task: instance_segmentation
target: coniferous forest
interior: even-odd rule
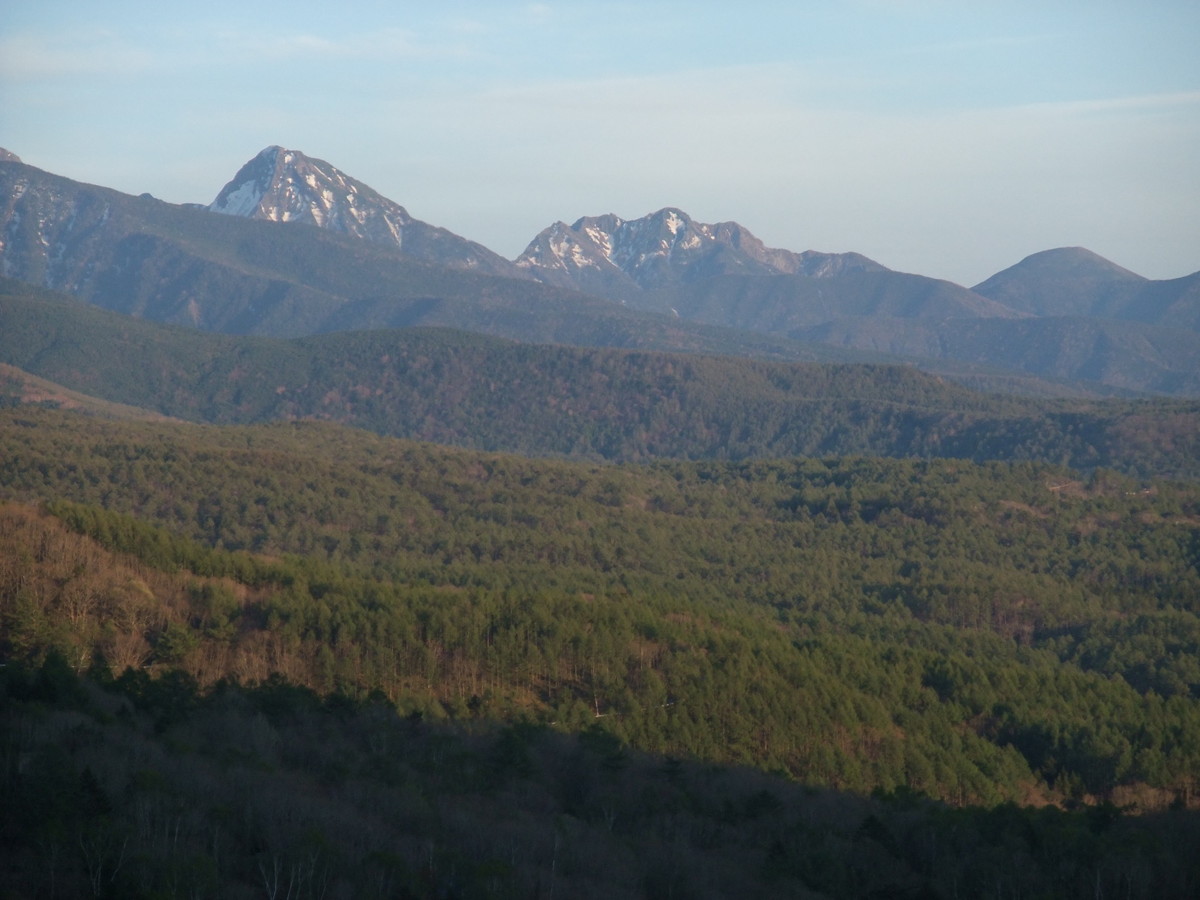
[[[1105,469],[1076,470],[1045,462],[851,456],[609,463],[520,457],[402,440],[317,422],[227,426],[117,420],[20,404],[0,411],[0,789],[1,897],[274,897],[1189,897],[1200,883],[1200,485]]]

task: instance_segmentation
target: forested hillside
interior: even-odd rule
[[[284,340],[204,334],[122,317],[86,306],[18,296],[0,297],[0,360],[70,390],[170,416],[205,422],[243,423],[316,418],[369,429],[378,433],[480,449],[622,461],[847,454],[884,456],[1043,460],[1088,469],[1107,467],[1142,476],[1200,477],[1200,404],[1194,401],[1047,401],[982,394],[904,366],[769,363],[737,358],[524,344],[456,331],[428,329],[383,330]]]
[[[950,800],[987,802],[1025,796],[1107,796],[1124,784],[1188,794],[1200,769],[1200,610],[1200,488],[1098,474],[1081,483],[1069,471],[1039,466],[858,459],[611,467],[534,461],[445,450],[316,425],[214,430],[191,426],[101,424],[55,412],[5,412],[0,479],[12,501],[44,501],[64,523],[139,561],[112,582],[104,567],[22,549],[39,546],[45,521],[9,511],[8,642],[14,650],[38,648],[52,635],[76,661],[100,654],[117,665],[178,664],[204,683],[231,676],[258,681],[274,672],[322,691],[380,689],[403,706],[432,715],[527,715],[574,730],[604,716],[616,735],[644,749],[782,769],[800,780],[866,790],[907,785]]]
[[[731,879],[747,881],[749,896],[788,892],[839,897],[875,889],[971,892],[983,884],[1078,897],[1080,877],[1145,898],[1200,883],[1172,842],[1193,829],[1200,759],[1200,486],[1024,463],[840,458],[616,465],[531,459],[413,443],[314,422],[242,427],[112,421],[26,405],[0,412],[0,654],[9,664],[3,722],[20,765],[5,777],[5,819],[22,885],[109,877],[97,894],[172,884],[292,886],[316,897],[319,870],[367,895],[430,896],[454,884],[466,896],[525,896],[538,881],[579,878],[579,895],[724,894]],[[1095,807],[1088,814],[947,810],[998,803]],[[235,800],[239,785],[266,779],[288,808]],[[43,831],[30,831],[21,809],[50,790],[58,799]],[[160,843],[142,808],[184,836],[187,854]],[[631,883],[605,881],[605,861],[636,853]],[[793,783],[709,771],[669,761],[756,768]],[[124,835],[145,865],[124,868],[106,834]],[[810,793],[825,787],[891,797],[869,802]],[[393,824],[344,830],[336,822],[370,814]],[[651,866],[642,851],[662,840],[672,849]],[[432,812],[395,821],[410,797]],[[526,798],[498,826],[507,791]],[[105,692],[71,683],[84,670]],[[1026,871],[1012,872],[1012,853],[1028,856]],[[231,731],[261,737],[230,744]]]

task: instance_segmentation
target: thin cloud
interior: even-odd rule
[[[470,54],[462,42],[442,42],[425,40],[412,31],[396,28],[387,28],[374,31],[332,36],[304,33],[280,34],[264,40],[261,35],[230,31],[223,32],[218,37],[219,42],[242,62],[263,60],[284,61],[317,59],[336,60],[412,60],[459,59]]]
[[[223,29],[206,33],[145,32],[137,39],[102,30],[60,35],[25,33],[0,37],[0,80],[12,83],[104,76],[128,76],[212,66],[214,58],[220,58],[224,66],[244,66],[267,62],[278,63],[313,61],[459,61],[473,57],[472,49],[461,40],[426,39],[411,31],[394,27],[372,31],[335,35],[300,32],[265,36],[260,32]]]
[[[28,81],[101,75],[129,75],[143,73],[156,65],[154,55],[108,32],[93,32],[52,38],[35,34],[19,34],[0,38],[0,79],[7,81]]]
[[[898,48],[897,53],[916,56],[921,55],[969,52],[973,51],[1018,48],[1023,49],[1059,40],[1063,36],[1049,33],[1028,34],[979,37],[913,45]]]
[[[481,20],[472,18],[456,18],[448,21],[447,28],[453,33],[475,36],[486,33],[489,27]]]
[[[1041,111],[1053,113],[1079,113],[1134,112],[1200,105],[1200,91],[1185,91],[1132,96],[1029,104],[1023,108],[1035,111]]]

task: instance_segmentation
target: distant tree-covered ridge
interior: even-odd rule
[[[806,783],[864,790],[906,787],[956,802],[1104,798],[1150,806],[1192,802],[1200,760],[1200,486],[1138,481],[1106,471],[1081,479],[1069,470],[1041,465],[870,459],[673,463],[619,466],[527,459],[410,443],[316,423],[232,428],[112,422],[28,408],[0,412],[0,477],[4,498],[0,583],[6,654],[25,659],[55,648],[84,669],[96,658],[118,673],[127,666],[184,671],[204,685],[230,676],[253,683],[277,674],[322,693],[380,691],[403,709],[431,717],[529,719],[573,731],[598,722],[618,738],[644,750],[778,770]],[[45,503],[55,519],[20,504]]]
[[[338,422],[383,434],[488,450],[621,461],[844,455],[1042,460],[1083,469],[1110,468],[1145,477],[1200,477],[1200,403],[1168,400],[1052,401],[977,393],[906,366],[768,362],[724,357],[525,344],[447,330],[419,329],[332,334],[289,341],[199,333],[130,319],[78,304],[0,296],[0,360],[72,391],[174,417],[223,424],[309,419]]]

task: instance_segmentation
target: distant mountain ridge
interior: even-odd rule
[[[638,219],[626,220],[612,214],[578,219],[572,226],[559,221],[540,232],[516,261],[518,266],[549,282],[605,294],[654,289],[677,283],[730,274],[768,275],[791,274],[826,277],[851,271],[888,271],[885,267],[857,253],[830,254],[811,251],[800,253],[768,247],[737,222],[699,223],[678,208],[665,208]]]
[[[873,356],[799,344],[782,338],[717,329],[626,308],[600,298],[538,282],[521,273],[513,278],[489,274],[475,267],[443,265],[412,256],[413,241],[403,249],[295,221],[285,223],[215,213],[193,205],[178,205],[73,181],[12,160],[0,162],[0,275],[66,294],[126,315],[213,332],[291,337],[325,332],[424,325],[457,328],[516,339],[593,346],[635,347],[785,359],[862,360]]]
[[[1020,311],[1039,316],[1076,316],[1127,321],[1200,331],[1200,272],[1177,279],[1153,281],[1129,271],[1082,247],[1052,249],[1031,255],[973,287],[975,292]]]
[[[798,252],[768,247],[738,222],[700,223],[673,206],[631,221],[612,214],[556,223],[538,234],[513,263],[451,232],[413,219],[404,208],[321,160],[274,145],[248,161],[209,206],[175,205],[70,181],[21,164],[13,154],[0,151],[0,274],[68,293],[125,314],[219,332],[290,336],[345,330],[430,325],[471,330],[526,341],[718,353],[791,360],[895,361],[902,356],[930,371],[971,376],[977,388],[993,377],[1006,390],[1113,392],[1192,394],[1197,380],[1196,334],[1200,334],[1200,273],[1168,281],[1150,281],[1077,247],[1039,253],[971,288],[916,274],[896,272],[857,253]]]
[[[794,338],[900,356],[948,359],[972,359],[978,364],[1016,371],[1038,372],[1044,377],[1098,383],[1136,393],[1150,389],[1158,393],[1180,396],[1200,396],[1200,332],[1098,318],[1056,316],[1000,319],[952,319],[937,323],[919,319],[879,318],[833,320],[791,332]]]

